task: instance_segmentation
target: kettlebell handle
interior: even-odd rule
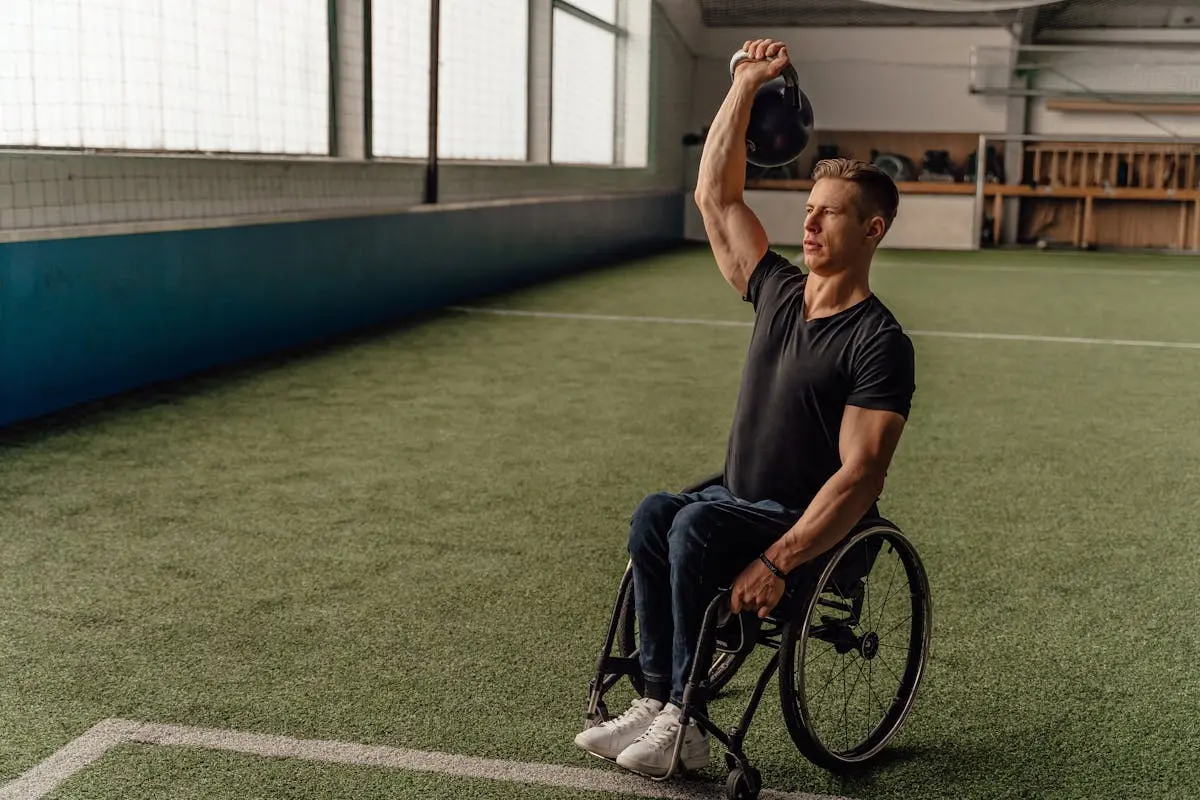
[[[786,94],[789,102],[797,111],[801,106],[798,73],[790,62],[781,72],[781,76],[784,80]],[[744,50],[739,49],[733,56],[729,64],[730,79],[733,80],[737,65],[744,61],[751,59],[750,55]]]

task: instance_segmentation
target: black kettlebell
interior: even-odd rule
[[[811,103],[799,86],[798,74],[790,62],[777,77],[766,83],[758,89],[752,104],[750,121],[746,133],[747,161],[755,166],[767,168],[784,166],[797,159],[808,145],[814,130],[814,115]],[[738,64],[751,57],[743,50],[739,50],[730,61],[731,82]]]

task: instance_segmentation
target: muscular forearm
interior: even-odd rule
[[[882,491],[882,478],[871,468],[846,466],[835,473],[825,484],[790,531],[766,551],[767,557],[785,573],[818,556],[841,541],[877,500]]]
[[[709,129],[700,162],[696,196],[714,204],[723,205],[742,200],[745,183],[746,159],[746,134],[756,88],[746,81],[735,78]]]

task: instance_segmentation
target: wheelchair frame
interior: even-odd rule
[[[880,517],[868,517],[859,522],[842,542],[791,576],[781,602],[763,620],[750,612],[729,618],[742,624],[738,650],[723,650],[738,659],[735,671],[755,646],[762,645],[775,650],[757,680],[748,704],[736,723],[727,732],[696,707],[713,695],[708,679],[713,666],[722,615],[728,614],[729,589],[721,591],[709,604],[703,617],[696,653],[682,700],[681,725],[694,721],[727,749],[725,759],[729,772],[725,791],[730,800],[754,800],[762,787],[761,775],[750,763],[743,744],[770,681],[782,667],[791,669],[793,647],[800,637],[819,639],[832,644],[840,652],[879,646],[875,631],[857,638],[844,622],[833,624],[826,618],[815,628],[810,621],[818,604],[841,611],[857,624],[861,614],[865,583],[878,556],[879,548],[865,556],[862,575],[853,575],[853,562],[842,565],[843,557],[873,536],[902,545],[909,580],[917,579],[909,601],[922,603],[922,616],[913,615],[909,641],[920,650],[914,671],[910,654],[898,692],[903,695],[900,706],[885,710],[885,717],[868,736],[868,740],[892,717],[880,740],[848,760],[835,757],[805,727],[808,720],[797,720],[788,707],[792,690],[780,676],[780,694],[791,739],[810,761],[832,771],[863,765],[879,753],[900,729],[915,700],[929,650],[932,616],[927,577],[915,550],[895,525]],[[637,649],[618,656],[610,655],[623,618],[622,607],[633,588],[631,562],[623,575],[594,677],[590,682],[585,727],[595,726],[610,718],[603,696],[626,675],[637,686],[642,674]],[[657,781],[669,780],[677,774],[683,743],[682,735],[676,740],[671,769]],[[723,473],[717,473],[683,490],[687,494],[723,482]],[[841,602],[821,601],[822,588],[833,579]],[[849,567],[850,575],[834,575]]]

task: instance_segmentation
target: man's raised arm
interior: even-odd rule
[[[750,275],[768,249],[768,240],[761,222],[744,201],[746,161],[746,134],[755,93],[760,86],[779,75],[788,62],[784,44],[770,40],[747,41],[743,49],[751,56],[736,68],[732,84],[712,123],[702,152],[697,186],[694,196],[718,265],[726,281],[744,297]]]

